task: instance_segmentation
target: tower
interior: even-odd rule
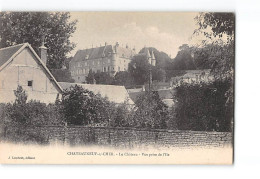
[[[145,51],[146,49],[146,56],[149,64],[152,64],[151,56],[149,51],[150,50],[146,48]]]
[[[153,52],[152,50],[151,57],[151,62],[152,66],[156,66],[156,60]]]

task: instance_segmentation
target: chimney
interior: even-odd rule
[[[44,45],[44,36],[42,39],[42,45],[38,48],[40,48],[40,57],[44,64],[45,66],[47,63],[47,49]]]

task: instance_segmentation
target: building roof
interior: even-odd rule
[[[160,98],[160,99],[164,100],[165,99],[172,99],[173,97],[173,95],[175,91],[171,89],[164,89],[160,90],[155,90],[157,91]],[[139,96],[145,94],[145,92],[144,91],[141,91],[137,92],[129,92],[129,95],[131,99],[135,102],[136,102]]]
[[[113,52],[118,54],[116,55],[120,56],[118,57],[131,58],[135,54],[133,49],[121,47],[120,46],[104,45],[106,46],[102,46],[94,48],[86,49],[82,50],[78,50],[75,55],[73,59],[73,61],[81,61],[92,59],[99,59],[103,57],[107,57],[113,53]],[[86,60],[86,56],[88,56],[88,57]]]
[[[0,51],[0,67],[5,63],[19,50],[24,44],[20,44],[18,45],[12,46],[4,48],[1,48]]]
[[[113,102],[118,104],[126,102],[129,104],[133,105],[134,103],[129,96],[128,92],[127,91],[124,86],[109,85],[91,84],[72,83],[63,82],[59,82],[59,85],[64,89],[62,90],[68,89],[72,86],[78,85],[79,86],[83,87],[83,88],[93,92],[95,94],[100,94],[102,98],[103,97],[107,97],[109,101]]]
[[[46,66],[37,54],[33,49],[29,43],[22,43],[24,44],[19,44],[17,45],[4,48],[0,49],[0,71],[6,67],[20,52],[26,48],[29,48],[34,56],[35,56],[38,63],[39,64],[40,64],[43,70],[47,76],[54,84],[57,88],[60,93],[62,90],[62,89],[59,85],[54,77]]]

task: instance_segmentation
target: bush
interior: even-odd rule
[[[229,90],[232,83],[231,79],[226,79],[224,80],[218,80],[208,83],[202,82],[198,84],[196,83],[190,84],[184,83],[177,87],[176,88],[176,92],[174,96],[175,108],[172,109],[172,116],[175,116],[176,121],[178,129],[182,130],[209,131],[232,131],[232,126],[231,122],[233,117],[233,102],[228,102],[228,97],[227,93]]]
[[[96,95],[92,92],[88,90],[82,88],[81,86],[75,85],[76,86],[71,86],[70,89],[63,91],[62,96],[62,100],[60,104],[61,106],[61,112],[64,116],[66,122],[71,125],[87,125],[95,123],[108,123],[113,114],[112,114],[114,110],[115,106],[115,104],[109,102],[106,98],[102,98],[100,95]]]
[[[168,108],[161,100],[157,91],[152,91],[154,92],[147,92],[139,96],[136,102],[136,108],[137,108],[134,114],[134,118],[135,124],[134,122],[134,127],[153,128],[159,128],[164,129],[162,128],[167,128],[167,122],[169,118]]]

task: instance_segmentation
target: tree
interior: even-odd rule
[[[94,78],[96,82],[96,84],[104,84],[108,85],[112,84],[113,80],[113,78],[110,73],[106,72],[98,72],[94,74]]]
[[[116,85],[121,85],[127,87],[125,88],[130,87],[133,85],[133,78],[128,71],[120,71],[119,73],[118,71],[114,77],[113,84]]]
[[[234,68],[234,58],[235,58],[234,54],[235,45],[234,40],[235,18],[234,13],[200,13],[195,19],[200,27],[194,31],[194,34],[204,34],[205,37],[211,41],[203,41],[202,47],[206,47],[209,53],[208,58],[215,58],[211,62],[212,71],[217,78],[233,78]]]
[[[45,45],[48,49],[48,53],[47,68],[61,68],[64,60],[66,59],[66,55],[75,48],[75,44],[70,41],[70,38],[76,29],[76,25],[77,21],[70,21],[70,13],[66,12],[56,12],[52,13],[48,12],[0,12],[0,47],[6,47],[27,42],[28,42],[39,55],[40,53],[39,48],[42,44],[43,36],[45,41]]]
[[[166,78],[166,73],[164,69],[155,67],[153,65],[152,70],[152,78],[155,82],[155,80],[158,81],[165,82]]]
[[[194,63],[193,58],[191,54],[191,50],[189,46],[187,44],[183,44],[183,45],[179,47],[179,51],[175,58],[174,57],[173,64],[173,69],[176,70],[192,70],[196,69],[196,67]]]
[[[223,37],[224,33],[225,34],[229,37],[230,40],[234,39],[235,16],[233,13],[215,13],[209,12],[211,13],[201,13],[197,16],[195,18],[196,22],[197,20],[197,25],[199,25],[199,28],[194,31],[194,33],[202,33],[207,37],[212,39],[214,37]],[[208,27],[210,30],[209,32],[205,31]]]
[[[193,83],[192,84],[184,83],[181,85],[176,87],[175,92],[173,97],[175,105],[172,110],[171,115],[176,117],[177,128],[180,130],[211,131],[220,131],[231,132],[231,123],[233,112],[233,103],[227,103],[228,99],[226,93],[230,87],[232,81],[229,79],[222,80],[218,79],[209,83],[203,82],[199,84]]]
[[[143,85],[144,83],[148,81],[149,77],[149,73],[150,63],[149,65],[148,61],[145,56],[134,56],[132,60],[129,64],[128,70],[130,74],[133,78],[136,85]]]
[[[214,59],[211,65],[212,73],[216,79],[222,79],[226,80],[227,78],[231,81],[229,89],[226,91],[227,99],[227,103],[233,104],[231,108],[233,112],[234,94],[234,89],[233,91],[234,83],[234,71],[235,49],[235,42],[234,38],[235,30],[235,15],[232,13],[200,13],[195,19],[200,27],[194,31],[194,34],[200,34],[200,33],[204,34],[207,38],[211,40],[211,42],[204,41],[204,45],[211,44],[210,48],[208,48],[209,56]],[[211,31],[207,32],[206,29],[211,29]]]
[[[72,79],[70,71],[67,69],[50,69],[50,70],[52,74],[58,82],[68,82],[72,83],[76,80]]]
[[[110,103],[106,98],[102,98],[100,95],[96,95],[91,91],[82,88],[81,86],[75,85],[76,86],[72,86],[68,89],[62,92],[61,108],[61,113],[63,113],[65,118],[65,121],[70,125],[81,125],[98,124],[96,123],[103,124],[107,124],[111,117],[111,111],[114,111],[115,107],[114,103]]]
[[[169,116],[168,113],[168,108],[163,102],[160,98],[158,92],[154,91],[152,92],[147,92],[139,96],[136,102],[136,108],[137,108],[134,115],[135,124],[137,127],[150,128],[167,128],[167,121]]]
[[[147,47],[147,48],[151,54],[153,51],[154,55],[154,56],[156,60],[156,66],[159,68],[164,69],[164,70],[168,68],[170,63],[172,62],[172,60],[169,56],[169,55],[162,51],[160,51],[153,47]],[[145,52],[145,48],[141,49],[139,53],[143,53]]]
[[[95,78],[95,71],[94,73],[91,69],[88,74],[88,76],[86,76],[85,81],[87,84],[92,84],[96,83]]]

